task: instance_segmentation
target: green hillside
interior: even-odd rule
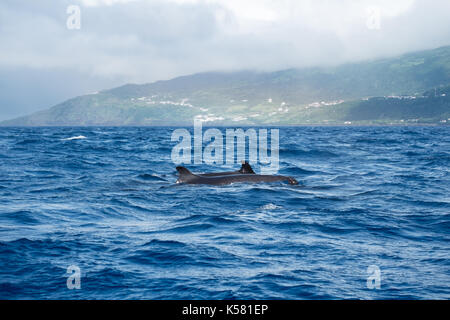
[[[314,108],[313,110],[307,109],[299,109],[297,117],[304,119],[304,123],[335,124],[349,123],[354,124],[415,124],[419,123],[426,124],[450,124],[450,86],[446,86],[427,91],[422,94],[403,96],[394,96],[366,98],[347,102],[327,107]]]
[[[180,125],[191,124],[194,117],[219,125],[231,124],[238,125],[337,123],[353,122],[362,123],[393,123],[402,122],[437,123],[449,118],[450,46],[436,49],[407,54],[397,57],[324,68],[291,69],[275,72],[262,73],[247,71],[228,73],[211,72],[180,77],[170,80],[141,85],[131,84],[89,95],[73,98],[44,111],[27,116],[2,122],[0,125],[24,126],[85,125]]]

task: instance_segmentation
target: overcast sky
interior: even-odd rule
[[[202,71],[252,69],[268,71],[294,67],[329,65],[395,55],[407,52],[450,45],[450,0],[444,0],[205,0],[1,0],[0,5],[0,120],[6,119],[47,108],[68,98],[128,83],[144,83]],[[79,21],[75,11],[70,11],[70,5],[76,5],[80,10]]]

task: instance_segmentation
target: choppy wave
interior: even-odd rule
[[[176,185],[176,169],[170,158],[172,128],[0,128],[0,293],[0,298],[9,299],[383,299],[450,299],[449,249],[450,191],[450,127],[305,127],[280,129],[280,174],[294,176],[301,184],[295,187],[278,184],[235,184],[223,187]],[[67,290],[67,267],[71,265],[80,266],[82,290]],[[373,291],[366,286],[368,265],[377,265],[381,271],[381,288]],[[191,170],[200,172],[229,170],[230,167],[192,166]]]

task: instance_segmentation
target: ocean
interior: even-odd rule
[[[279,183],[216,186],[175,184],[178,176],[170,156],[175,143],[170,140],[174,128],[154,127],[96,127],[0,128],[0,299],[450,299],[450,127],[352,127],[280,127],[279,174],[292,176],[300,182],[295,186]],[[185,165],[193,172],[236,170],[241,166],[193,165]],[[252,164],[258,173],[260,165]]]

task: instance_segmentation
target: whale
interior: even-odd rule
[[[292,185],[297,185],[298,181],[292,177],[277,175],[263,175],[252,173],[242,173],[221,175],[211,176],[203,176],[195,174],[190,171],[186,168],[182,166],[177,166],[176,169],[179,175],[178,180],[175,182],[178,184],[194,184],[217,185],[225,185],[235,183],[252,183],[275,182],[287,182]]]
[[[224,172],[218,172],[206,173],[196,174],[199,176],[209,177],[214,176],[237,175],[235,174],[255,174],[255,173],[250,165],[247,161],[242,161],[242,164],[240,169],[236,171]]]

